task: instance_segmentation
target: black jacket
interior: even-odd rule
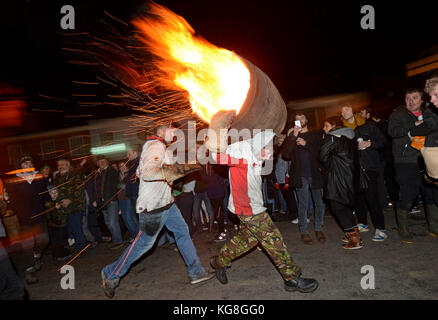
[[[381,165],[380,151],[384,148],[385,144],[385,138],[383,134],[377,125],[372,121],[367,120],[365,124],[356,128],[355,131],[355,139],[361,138],[365,141],[370,140],[371,142],[371,146],[363,150],[359,150],[359,160],[362,167],[364,169],[377,171]]]
[[[136,171],[139,164],[140,157],[138,157],[132,161],[128,161],[127,165],[128,171],[125,176],[122,182],[126,185],[125,193],[128,198],[132,198],[136,199],[138,197],[139,183],[139,179],[136,175]]]
[[[296,141],[298,137],[302,137],[301,133],[296,137],[291,133],[284,142],[282,146],[282,155],[284,160],[291,160],[291,164],[289,173],[292,188],[302,188],[301,173],[301,159],[298,150],[300,148],[304,148],[309,151],[310,157],[310,166],[312,178],[312,188],[319,189],[324,187],[324,169],[322,165],[319,161],[319,153],[322,141],[322,132],[309,132],[305,134],[306,146],[297,146]]]
[[[104,204],[108,204],[111,201],[117,201],[117,196],[116,194],[120,188],[120,181],[118,173],[113,167],[109,166],[101,173],[96,173],[94,178],[93,189],[93,193],[94,199],[97,203],[97,206],[100,207]],[[96,190],[96,182],[99,174],[102,176],[102,181],[101,190]],[[102,197],[99,196],[101,193]]]
[[[410,131],[411,136],[426,136],[425,147],[438,147],[438,108],[431,105],[424,110],[423,115],[424,122],[418,126],[417,126]]]
[[[327,186],[325,192],[325,199],[334,200],[346,205],[354,206],[356,202],[356,196],[359,185],[358,178],[358,166],[357,143],[353,137],[354,133],[352,129],[348,128],[343,128],[333,131],[324,138],[320,154],[320,161],[328,171],[327,176]]]
[[[388,133],[388,120],[381,120],[377,122],[373,121],[379,128],[383,134],[385,138],[385,144],[384,148],[380,151],[380,156],[381,160],[386,162],[387,163],[392,163],[394,162],[392,152],[392,140]]]
[[[46,214],[38,215],[45,211],[43,200],[41,193],[45,191],[43,182],[41,174],[37,174],[31,184],[30,184],[24,179],[16,177],[9,179],[5,181],[5,188],[9,198],[9,207],[17,216],[21,225],[29,226],[40,223],[44,223],[46,220]]]
[[[393,143],[392,150],[393,154],[395,163],[418,163],[418,159],[421,155],[420,151],[416,149],[411,147],[411,140],[408,134],[411,130],[415,128],[415,122],[418,120],[416,116],[409,111],[405,106],[399,106],[390,116],[388,126],[388,134],[393,138],[392,145]]]

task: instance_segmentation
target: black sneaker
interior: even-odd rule
[[[223,233],[220,233],[217,235],[216,236],[213,240],[215,242],[220,242],[228,240],[226,239],[228,238],[226,233],[225,232],[221,232]]]
[[[302,293],[309,293],[315,291],[318,287],[318,282],[314,279],[309,279],[298,277],[298,278],[291,280],[285,281],[285,290],[291,292],[298,291]]]
[[[42,266],[41,255],[40,253],[35,253],[34,251],[34,267],[36,271],[40,271]]]
[[[210,265],[215,269],[216,273],[216,277],[219,281],[219,282],[223,284],[227,284],[228,282],[228,281],[226,273],[226,267],[221,267],[218,262],[217,259],[219,257],[215,256],[210,258]]]
[[[28,268],[25,273],[25,282],[30,285],[38,283],[39,279],[36,277],[35,272],[35,268],[33,267],[29,268]]]
[[[102,268],[101,274],[102,282],[102,287],[105,295],[109,298],[113,298],[115,294],[115,289],[118,285],[119,281],[119,279],[113,280],[106,279]]]

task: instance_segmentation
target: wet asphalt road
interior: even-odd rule
[[[132,266],[131,271],[122,279],[113,299],[154,300],[180,299],[185,300],[254,300],[349,299],[371,300],[378,299],[438,299],[438,238],[429,237],[425,220],[411,220],[411,230],[416,235],[414,244],[404,244],[399,241],[393,209],[384,214],[389,237],[382,243],[370,241],[374,230],[363,234],[364,247],[359,250],[344,250],[341,245],[342,233],[332,216],[325,216],[324,229],[327,239],[326,244],[317,243],[313,233],[313,219],[310,224],[310,231],[315,243],[307,246],[300,241],[298,226],[286,221],[277,223],[292,257],[303,270],[302,277],[311,277],[319,280],[319,288],[311,294],[292,293],[284,291],[282,278],[266,254],[261,250],[256,249],[234,261],[227,273],[229,281],[228,285],[222,285],[215,279],[195,285],[189,283],[184,262],[174,245],[163,247],[155,247]],[[30,299],[106,300],[101,288],[100,271],[103,266],[116,260],[124,249],[110,250],[105,243],[93,249],[89,249],[71,264],[75,271],[75,289],[63,290],[60,285],[63,275],[57,270],[61,265],[53,263],[50,255],[46,254],[43,260],[43,268],[38,274],[40,281],[36,284],[27,286]],[[202,263],[207,267],[210,256],[216,255],[223,243],[211,243],[214,234],[203,232],[194,236],[194,242]],[[363,289],[361,285],[362,277],[372,275],[368,272],[361,273],[362,266],[372,266],[374,270],[374,289]]]

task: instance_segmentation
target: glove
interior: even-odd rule
[[[283,188],[286,190],[289,190],[289,184],[285,184]]]
[[[171,184],[176,180],[193,172],[198,171],[202,169],[202,166],[198,163],[194,164],[178,164],[168,165],[164,164],[162,167],[163,177],[169,184]]]
[[[224,153],[228,145],[228,140],[227,142],[228,134],[228,130],[231,125],[232,121],[235,116],[236,112],[235,110],[225,111],[227,110],[221,110],[214,114],[210,122],[207,134],[207,138],[205,144],[206,148],[212,152],[219,153]]]
[[[276,182],[274,186],[276,190],[280,190],[280,185],[277,183]]]

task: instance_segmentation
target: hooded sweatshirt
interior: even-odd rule
[[[354,130],[348,127],[343,127],[330,132],[328,133],[337,137],[344,136],[350,139],[352,139],[355,137],[355,133]]]
[[[224,153],[217,154],[213,154],[213,156],[219,164],[229,165],[230,195],[228,209],[236,215],[248,216],[255,215],[265,212],[262,190],[262,181],[261,176],[263,161],[256,157],[265,146],[272,147],[268,144],[273,140],[275,133],[271,131],[264,131],[257,134],[251,139],[234,143],[228,146]]]
[[[362,117],[362,116],[358,114],[354,114],[354,119],[356,120],[352,123],[350,123],[347,121],[348,120],[342,119],[344,126],[350,128],[354,130],[355,128],[364,124],[365,124],[366,120],[366,119]]]

